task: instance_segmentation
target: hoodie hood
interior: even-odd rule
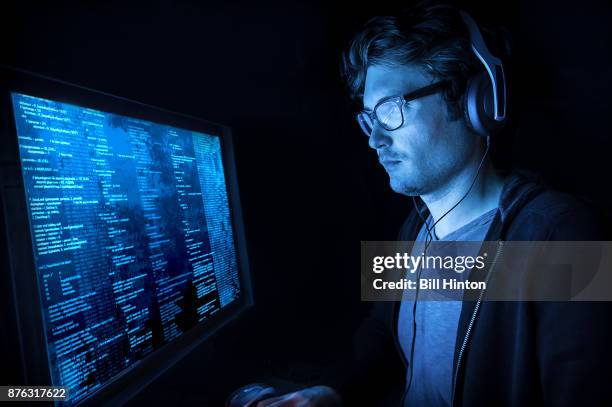
[[[534,177],[520,171],[514,171],[507,176],[503,187],[498,206],[502,224],[506,224],[515,217],[516,213],[530,201],[534,197],[544,190],[544,186],[539,182],[534,179]]]

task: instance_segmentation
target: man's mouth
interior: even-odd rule
[[[400,160],[382,159],[384,160],[380,160],[381,166],[382,164],[384,168],[388,170],[393,168],[401,163],[401,161]]]

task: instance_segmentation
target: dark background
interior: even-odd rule
[[[214,350],[202,348],[170,370],[139,399],[179,404],[215,405],[230,388],[273,374],[295,382],[310,383],[335,362],[337,354],[349,346],[350,338],[368,305],[359,302],[359,241],[364,240],[393,240],[412,203],[391,192],[387,177],[353,119],[357,106],[351,104],[339,75],[340,51],[369,17],[394,12],[406,2],[377,1],[367,5],[344,1],[331,4],[321,1],[266,2],[232,1],[215,2],[175,1],[122,2],[114,0],[102,2],[6,2],[0,16],[0,62],[139,101],[229,125],[233,129],[238,176],[255,292],[256,309],[219,335]],[[535,171],[557,188],[583,196],[610,213],[612,198],[608,185],[612,109],[608,101],[612,88],[612,4],[590,0],[571,3],[523,0],[495,2],[486,7],[472,2],[458,2],[481,23],[502,24],[514,34],[514,58],[506,67],[512,79],[512,122],[495,147],[495,160],[505,166],[512,165]]]

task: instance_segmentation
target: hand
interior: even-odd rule
[[[230,395],[226,401],[226,407],[255,407],[258,401],[273,397],[278,394],[274,388],[264,383],[251,383],[236,390]]]
[[[331,387],[325,386],[314,386],[295,392],[284,395],[263,400],[257,403],[255,407],[339,407],[342,405],[340,397]]]

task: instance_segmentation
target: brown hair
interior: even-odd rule
[[[389,66],[411,64],[420,65],[437,80],[450,80],[450,86],[443,92],[443,96],[448,105],[450,117],[454,120],[463,116],[463,95],[468,78],[482,68],[471,48],[468,33],[457,8],[437,2],[425,1],[395,16],[380,16],[369,20],[361,31],[356,34],[343,56],[341,65],[342,75],[348,86],[352,97],[359,100],[363,97],[365,78],[368,67],[378,65]]]

